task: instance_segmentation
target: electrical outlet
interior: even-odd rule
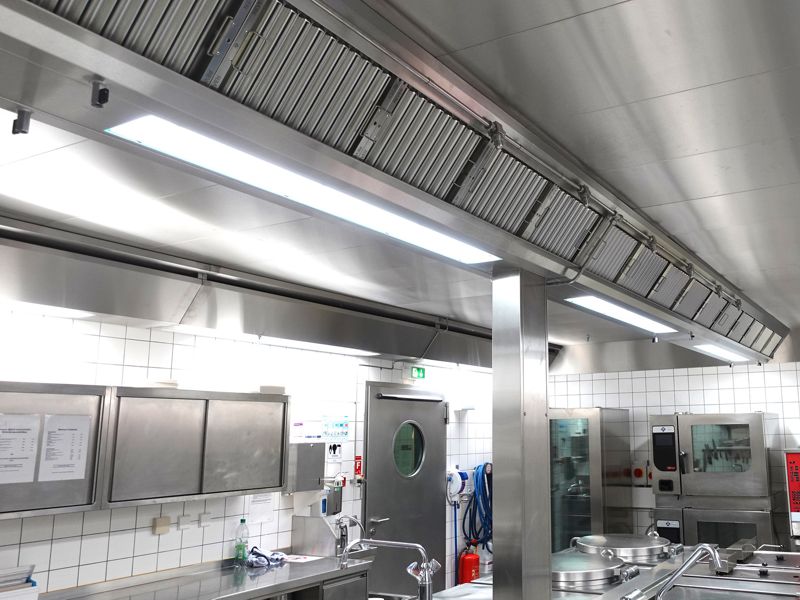
[[[178,516],[177,525],[178,530],[184,530],[189,528],[191,524],[190,516],[185,515]]]
[[[160,535],[168,533],[170,528],[170,517],[158,517],[153,519],[152,526],[152,532],[156,535]]]
[[[203,528],[211,525],[211,513],[200,513],[199,516],[199,527]]]

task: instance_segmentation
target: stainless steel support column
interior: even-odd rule
[[[548,359],[545,279],[526,272],[515,271],[496,274],[493,283],[493,437],[494,537],[493,596],[495,600],[550,600],[551,594],[550,554],[551,540],[549,450],[549,427],[547,415],[547,379]]]

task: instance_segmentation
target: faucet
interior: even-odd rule
[[[657,593],[655,600],[664,600],[665,595],[673,586],[676,580],[697,563],[701,559],[708,555],[713,565],[713,569],[716,574],[723,574],[730,573],[731,569],[729,565],[721,559],[717,549],[708,544],[698,544],[681,567],[670,576]]]
[[[338,517],[335,523],[338,528],[337,553],[342,553],[349,543],[349,527],[353,525],[358,525],[360,528],[364,536],[366,536],[366,532],[362,523],[355,516],[343,515]]]
[[[407,568],[407,572],[418,580],[418,600],[432,600],[433,594],[433,575],[442,567],[435,559],[429,560],[425,548],[418,544],[386,540],[364,539],[351,541],[344,549],[340,557],[339,568],[346,569],[349,558],[349,553],[355,546],[360,544],[380,547],[415,550],[420,554],[422,561],[410,564]]]

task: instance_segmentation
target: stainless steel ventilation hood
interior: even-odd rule
[[[144,114],[156,114],[427,223],[450,234],[481,245],[508,263],[548,276],[579,275],[582,289],[616,300],[677,328],[676,340],[695,338],[724,346],[756,360],[771,356],[788,328],[739,293],[709,267],[678,246],[656,227],[612,201],[595,186],[580,195],[571,180],[495,129],[487,130],[481,111],[510,123],[496,106],[475,94],[466,107],[449,94],[422,95],[431,89],[378,46],[365,41],[311,1],[299,3],[338,35],[281,1],[262,1],[201,3],[212,12],[192,13],[190,1],[163,2],[162,10],[127,14],[123,3],[91,1],[75,4],[42,0],[37,2],[79,25],[24,1],[0,5],[0,71],[4,84],[1,103],[5,108],[30,107],[44,120],[145,156],[149,153],[107,138],[104,129]],[[112,90],[112,101],[102,109],[88,108],[90,81],[100,79]],[[162,157],[168,164],[256,195],[262,192]]]
[[[6,300],[87,311],[106,321],[127,323],[145,327],[159,327],[184,325],[230,333],[272,337],[360,349],[389,357],[414,359],[422,358],[487,367],[491,366],[491,333],[487,329],[434,318],[428,315],[303,288],[154,253],[148,253],[113,243],[93,244],[87,238],[4,220],[0,224],[0,302]]]

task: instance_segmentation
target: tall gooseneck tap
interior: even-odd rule
[[[339,567],[343,570],[347,566],[350,551],[357,545],[416,550],[422,558],[422,562],[414,562],[407,567],[407,572],[418,581],[418,600],[432,600],[433,594],[433,575],[442,567],[435,559],[429,560],[425,548],[418,544],[386,540],[368,539],[351,541],[344,549],[340,557]]]
[[[664,600],[665,595],[673,586],[678,579],[701,559],[708,555],[713,565],[714,571],[718,574],[731,572],[727,565],[723,562],[716,548],[708,544],[698,544],[681,567],[674,572],[664,584],[657,594],[655,600]]]

